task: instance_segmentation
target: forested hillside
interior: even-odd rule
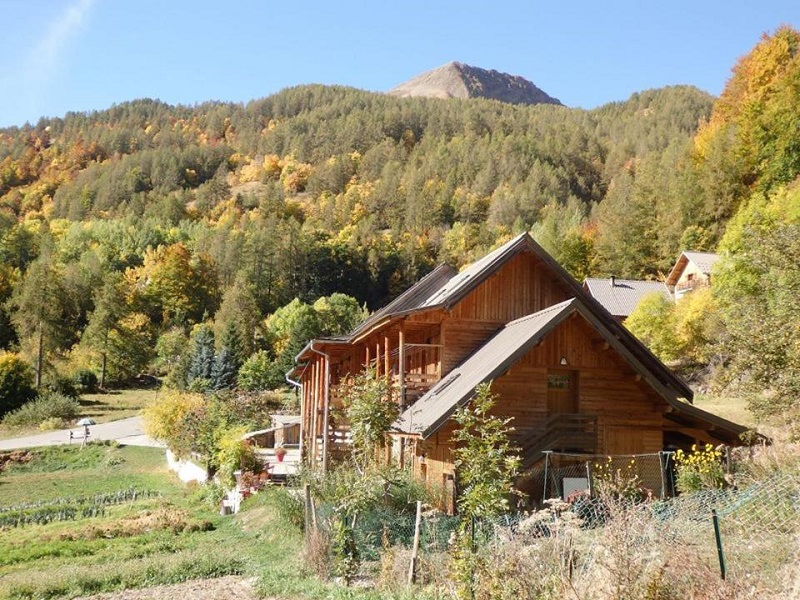
[[[740,203],[754,191],[765,193],[794,180],[799,170],[797,33],[786,27],[763,41],[738,66],[719,101],[694,88],[682,86],[646,91],[591,111],[549,105],[516,106],[485,100],[401,98],[340,87],[300,86],[245,105],[213,103],[187,107],[140,99],[94,113],[73,113],[0,133],[0,347],[21,350],[31,363],[69,373],[106,364],[110,378],[123,379],[146,369],[169,373],[197,342],[198,331],[212,331],[211,344],[232,351],[237,368],[256,351],[261,362],[273,364],[273,382],[305,334],[334,333],[363,313],[385,303],[443,259],[460,266],[525,228],[577,277],[613,274],[624,277],[654,277],[667,270],[681,249],[714,250]]]

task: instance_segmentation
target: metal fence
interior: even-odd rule
[[[608,562],[615,544],[624,544],[625,555],[637,562],[644,573],[649,562],[703,572],[710,578],[725,578],[776,598],[786,597],[787,582],[800,568],[800,473],[782,473],[741,489],[714,490],[663,498],[655,495],[639,500],[582,496],[569,503],[562,499],[570,496],[564,488],[564,478],[582,475],[592,481],[594,464],[551,467],[542,481],[543,488],[558,495],[557,508],[519,514],[465,525],[459,516],[447,516],[432,510],[421,514],[418,551],[423,560],[446,556],[460,527],[475,527],[470,533],[479,547],[485,548],[500,561],[505,547],[514,543],[532,556],[570,528],[569,586],[579,589],[583,584],[589,591],[599,578],[598,572],[609,569]],[[359,515],[347,524],[360,560],[365,564],[379,561],[389,549],[408,551],[413,546],[415,526],[415,508],[409,504],[408,510],[399,511],[378,508]],[[666,468],[664,456],[652,455],[632,467],[661,477]],[[315,521],[320,529],[330,531],[337,516],[325,505],[314,505]],[[542,553],[539,561],[555,560],[553,552]],[[800,598],[800,575],[796,576],[796,584]],[[628,463],[619,462],[619,468],[627,468]]]
[[[612,483],[616,480],[630,482],[638,491],[641,500],[652,498],[664,499],[675,497],[674,466],[673,453],[667,451],[648,454],[617,455],[613,456],[560,453],[547,451],[542,465],[530,474],[532,498],[537,501],[553,498],[568,500],[576,495],[585,494],[596,496],[603,483]]]

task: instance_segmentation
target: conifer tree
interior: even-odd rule
[[[212,373],[215,357],[215,343],[213,331],[208,325],[203,324],[198,327],[194,337],[194,347],[190,364],[187,375],[187,384],[191,385],[198,380],[204,380],[211,381]]]

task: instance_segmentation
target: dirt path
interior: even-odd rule
[[[162,446],[144,434],[142,416],[138,416],[90,426],[90,440],[115,440],[124,445],[149,446]],[[75,426],[70,429],[58,430],[9,439],[0,439],[0,450],[56,445],[72,444],[81,444],[81,437],[70,441],[70,431],[79,436],[83,436],[83,428]]]
[[[100,594],[80,598],[76,600],[174,600],[178,599],[199,600],[257,600],[258,597],[253,589],[253,579],[239,576],[229,576],[216,579],[205,579],[186,582],[179,584],[153,587]]]

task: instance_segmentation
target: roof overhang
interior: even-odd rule
[[[630,346],[630,339],[623,339],[615,333],[616,322],[600,317],[581,298],[575,298],[509,324],[467,358],[398,418],[394,425],[394,434],[412,435],[417,434],[423,439],[428,439],[446,423],[457,409],[467,404],[472,398],[476,386],[499,377],[520,360],[535,346],[540,343],[560,324],[573,315],[581,315],[645,382],[669,404],[671,410],[664,416],[679,424],[681,420],[695,428],[711,432],[711,436],[735,444],[747,428],[702,410],[690,404],[693,393],[689,387],[642,347]],[[530,335],[519,337],[503,331],[511,327],[522,327],[528,318],[532,326]],[[497,362],[491,363],[491,358],[499,348],[505,348],[505,354],[499,354]],[[457,385],[453,384],[460,376],[465,378]],[[489,356],[489,360],[480,356],[481,351]],[[508,343],[503,339],[504,335],[509,338]],[[440,393],[440,399],[433,398]],[[452,385],[450,392],[445,389]]]

